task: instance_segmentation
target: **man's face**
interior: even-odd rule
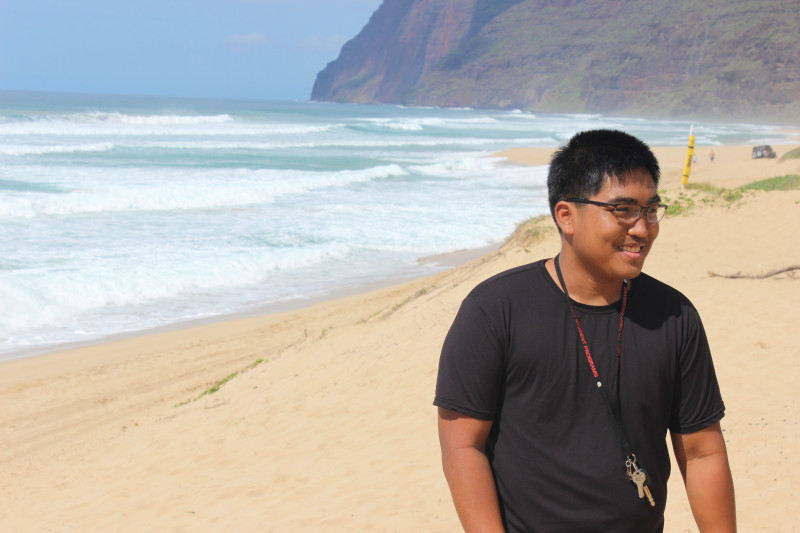
[[[573,248],[583,267],[597,282],[617,282],[623,279],[634,279],[641,271],[646,257],[659,232],[659,223],[647,223],[643,212],[634,223],[625,223],[618,220],[613,213],[605,208],[594,205],[573,204],[575,208],[573,243]],[[657,204],[659,199],[654,181],[649,172],[643,169],[637,169],[623,176],[623,180],[607,178],[599,192],[587,199],[607,203],[625,203],[646,206]]]

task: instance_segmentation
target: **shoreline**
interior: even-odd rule
[[[442,472],[432,401],[440,346],[462,300],[474,286],[495,273],[555,254],[559,239],[548,216],[522,224],[502,246],[454,268],[369,291],[317,302],[299,309],[147,335],[0,363],[0,414],[0,497],[6,504],[0,515],[3,531],[64,530],[140,531],[150,529],[205,531],[343,531],[457,531],[459,525]],[[685,293],[701,313],[727,409],[722,423],[736,485],[739,529],[750,532],[795,531],[798,523],[791,511],[795,487],[800,483],[800,411],[793,379],[800,371],[793,334],[800,280],[788,274],[766,279],[730,279],[709,276],[708,272],[757,274],[800,261],[800,249],[785,244],[797,241],[800,191],[750,192],[734,205],[697,200],[690,215],[668,215],[644,271]],[[800,161],[749,160],[749,147],[713,147],[718,158],[711,164],[701,150],[689,181],[729,187],[777,175],[800,173]],[[696,529],[676,468],[669,481],[665,531],[683,531]],[[662,167],[662,189],[679,192],[685,147],[654,148]]]
[[[122,341],[126,339],[205,327],[213,324],[267,316],[301,310],[313,305],[363,293],[404,284],[410,281],[435,274],[422,273],[399,276],[343,287],[334,287],[321,295],[266,303],[247,310],[178,321],[154,327],[114,333],[91,339],[61,342],[0,353],[0,365],[10,362],[35,357],[39,357]],[[651,146],[661,165],[662,179],[658,188],[676,192],[681,189],[680,183],[687,147],[677,146]],[[719,177],[714,181],[731,188],[776,175],[780,155],[797,145],[772,145],[778,152],[778,159],[749,160],[757,164],[749,164],[746,172],[740,171],[730,176]],[[417,258],[417,263],[423,265],[434,265],[441,269],[455,268],[497,250],[512,238],[513,234],[506,237],[505,241],[472,249],[461,250]],[[695,152],[699,160],[691,166],[690,183],[703,182],[703,178],[715,171],[714,162],[700,161],[700,157],[708,158],[709,152],[713,150],[717,161],[738,157],[745,153],[749,154],[751,147],[747,145],[728,146],[695,146]],[[530,147],[516,147],[493,153],[488,157],[505,160],[498,163],[527,167],[547,166],[555,148]]]
[[[144,335],[151,335],[200,327],[219,322],[225,322],[299,310],[314,304],[396,285],[431,274],[419,273],[396,276],[383,279],[341,287],[333,287],[321,295],[270,302],[249,309],[205,317],[181,320],[153,327],[113,333],[89,339],[59,342],[0,352],[0,365],[12,361],[62,352],[109,343]],[[527,147],[516,147],[497,152],[488,156],[494,159],[503,159],[499,163],[526,167],[547,166],[555,148]],[[504,241],[476,248],[416,258],[419,265],[435,265],[439,269],[454,268],[499,248],[513,236],[509,235]],[[675,182],[672,178],[676,172],[680,177],[687,148],[678,146],[652,146],[653,151],[662,165],[662,181],[658,187],[673,190],[680,187],[680,181]],[[707,173],[714,171],[713,164],[700,161],[700,156],[707,158],[711,149],[719,160],[740,156],[743,152],[750,153],[751,146],[736,145],[732,146],[698,146],[695,150],[699,161],[693,165],[689,183],[702,182]],[[726,187],[735,187],[774,175],[778,159],[768,160],[758,160],[758,167],[753,166],[746,177],[731,177],[718,180]],[[778,156],[797,145],[772,145],[778,152]],[[750,180],[750,175],[758,176]],[[679,166],[673,163],[679,161]]]
[[[272,315],[301,310],[316,304],[403,284],[411,280],[436,274],[427,273],[421,276],[411,274],[393,277],[341,287],[335,287],[318,296],[302,297],[274,302],[269,302],[247,310],[193,319],[182,320],[154,327],[110,334],[91,339],[62,342],[0,353],[0,364],[29,358],[47,356],[120,341],[141,336],[146,336],[204,327],[209,325]],[[460,266],[496,250],[503,246],[503,242],[417,258],[417,264],[435,266],[439,271]]]

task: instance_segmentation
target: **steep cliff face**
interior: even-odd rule
[[[489,2],[482,0],[385,0],[361,32],[342,47],[339,59],[329,64],[318,76],[312,92],[312,99],[346,102],[364,102],[407,103],[408,95],[412,93],[423,78],[438,68],[443,59],[457,50],[498,14],[523,0],[500,0]]]
[[[319,73],[311,99],[333,101],[529,109],[543,111],[625,113],[655,116],[698,116],[718,118],[800,120],[800,0],[731,2],[727,0],[676,0],[669,2],[640,2],[632,0],[385,0],[359,35],[344,46],[338,59]]]

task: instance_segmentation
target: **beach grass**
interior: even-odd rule
[[[528,254],[532,247],[556,230],[555,226],[551,223],[552,219],[550,213],[546,213],[529,219],[519,224],[509,240],[509,242],[521,247]]]
[[[742,190],[751,190],[774,191],[800,190],[800,175],[796,174],[787,174],[789,175],[777,176],[775,177],[757,181],[741,187]],[[800,149],[792,151],[798,153],[797,157],[800,157]]]
[[[688,214],[698,204],[714,204],[720,201],[729,206],[733,205],[744,198],[746,191],[777,191],[800,190],[800,175],[794,174],[777,176],[757,181],[736,188],[726,188],[703,182],[691,183],[684,189],[680,190],[677,196],[670,196],[667,190],[663,189],[659,191],[663,202],[669,206],[668,213],[672,215],[681,215]]]
[[[779,160],[780,162],[790,159],[796,159],[800,158],[800,147],[798,147],[782,155]]]
[[[742,198],[743,192],[737,189],[729,189],[706,183],[699,182],[689,184],[686,188],[679,191],[677,196],[670,196],[666,190],[659,191],[662,201],[669,206],[668,211],[668,215],[684,215],[690,213],[697,204],[703,205],[714,204],[720,200],[728,204],[732,204]]]
[[[183,406],[198,400],[202,397],[216,393],[226,383],[238,376],[241,372],[234,372],[217,381],[196,397],[181,402],[174,405],[175,408]],[[259,358],[248,366],[245,370],[248,370],[256,367],[265,361],[265,359]]]

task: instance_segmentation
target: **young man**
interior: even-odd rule
[[[619,131],[598,130],[579,133],[553,155],[548,176],[549,205],[563,242],[558,256],[501,273],[478,285],[464,300],[442,349],[434,404],[439,407],[439,431],[444,470],[459,517],[466,532],[662,532],[670,463],[665,437],[669,431],[695,519],[701,532],[735,532],[734,492],[726,450],[719,423],[725,413],[703,327],[693,305],[677,291],[641,272],[665,211],[657,192],[660,168],[648,145]]]

